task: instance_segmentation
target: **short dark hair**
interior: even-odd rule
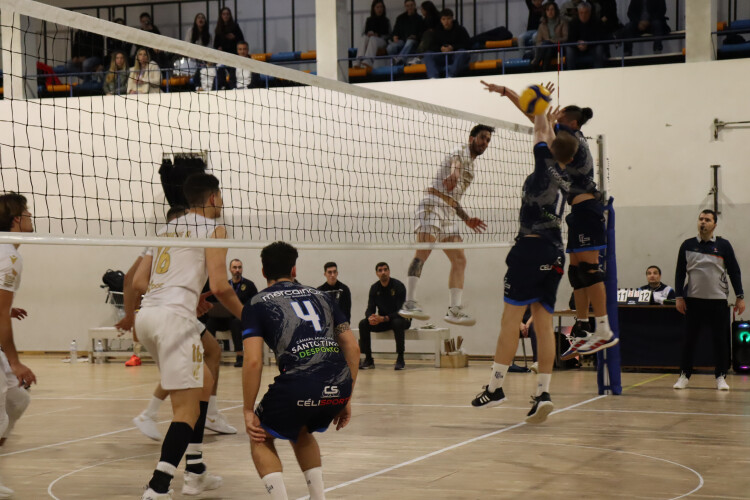
[[[556,161],[566,164],[572,161],[579,148],[579,143],[578,139],[569,133],[564,131],[559,131],[552,142],[551,147],[553,155]]]
[[[249,45],[248,42],[244,40],[239,40],[241,41],[237,42],[236,46],[243,45],[248,46],[249,49]]]
[[[15,192],[11,192],[0,195],[0,231],[5,232],[10,231],[13,223],[13,219],[22,215],[27,208],[27,200],[25,196]]]
[[[477,124],[471,129],[470,133],[470,137],[475,137],[481,133],[482,131],[486,131],[492,134],[495,132],[495,128],[490,126],[481,124]]]
[[[324,264],[324,273],[328,269],[332,267],[336,267],[337,269],[337,265],[336,262],[330,261]]]
[[[440,11],[440,17],[454,17],[454,14],[452,10],[448,8],[444,8],[444,9]]]
[[[261,252],[261,257],[264,275],[268,281],[275,281],[284,278],[291,278],[292,268],[296,265],[296,261],[298,257],[298,251],[291,245],[282,241],[278,241],[263,248]]]
[[[713,220],[716,224],[718,221],[718,216],[716,212],[714,210],[710,209],[705,209],[701,211],[701,214],[710,214],[713,216]]]
[[[220,191],[219,182],[215,176],[205,173],[196,173],[187,178],[183,186],[183,190],[186,200],[191,208],[198,207],[203,207],[210,196]]]
[[[646,271],[650,270],[651,269],[656,269],[658,272],[660,276],[662,273],[661,269],[656,265],[652,265],[648,266]]]
[[[242,263],[242,261],[238,258],[233,258],[232,260],[231,258],[229,265],[230,263],[230,267],[231,266],[233,262],[238,261],[236,262],[240,262],[241,265]]]
[[[166,214],[166,218],[168,222],[183,215],[187,212],[188,208],[183,205],[177,204],[170,207]]]
[[[151,14],[145,11],[141,13],[139,17],[139,20],[143,18],[144,17],[149,17],[147,18],[151,19]]]
[[[390,269],[388,264],[385,262],[378,262],[375,267],[376,272],[380,267],[384,266]]]

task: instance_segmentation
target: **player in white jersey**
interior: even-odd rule
[[[418,243],[451,242],[458,242],[462,241],[455,219],[454,213],[470,228],[476,232],[483,232],[487,227],[481,219],[469,216],[460,204],[461,199],[474,179],[474,163],[476,158],[484,153],[490,142],[494,128],[480,124],[472,128],[468,142],[448,155],[439,168],[431,186],[427,188],[426,195],[419,204],[416,216],[417,222],[415,230]],[[476,320],[463,311],[462,300],[466,262],[466,257],[463,249],[444,249],[451,264],[449,279],[450,298],[448,311],[443,319],[449,323],[466,326],[473,326]],[[408,269],[406,302],[398,314],[406,318],[425,320],[429,319],[429,315],[424,312],[416,300],[416,290],[421,274],[423,265],[431,253],[430,249],[418,249]]]
[[[208,402],[213,384],[213,376],[203,362],[203,349],[199,338],[204,326],[195,317],[204,283],[208,277],[212,294],[235,316],[241,317],[242,305],[226,279],[226,248],[160,247],[150,249],[144,257],[134,277],[133,286],[138,293],[145,293],[135,324],[139,339],[155,360],[160,371],[161,385],[169,393],[174,416],[163,442],[160,459],[142,499],[146,500],[171,499],[170,484],[184,453],[187,463],[182,491],[183,495],[195,495],[221,486],[221,478],[208,473],[202,459],[202,442]],[[216,221],[221,216],[222,202],[218,179],[211,174],[193,174],[186,180],[183,189],[190,208],[187,214],[170,222],[159,232],[159,236],[192,239],[226,239],[226,229]]]
[[[11,244],[0,244],[0,346],[5,354],[12,374],[6,374],[5,370],[0,370],[0,435],[4,435],[9,425],[9,419],[6,410],[6,399],[9,385],[22,386],[28,388],[32,383],[36,383],[36,378],[33,372],[19,361],[19,357],[14,343],[11,319],[25,317],[25,310],[12,308],[14,296],[20,285],[23,264],[23,260],[17,249],[19,245]],[[26,198],[19,194],[10,192],[0,196],[0,232],[32,232],[33,228]],[[12,490],[0,484],[0,498],[9,498],[14,494]]]

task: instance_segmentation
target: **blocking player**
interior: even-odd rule
[[[22,319],[26,314],[25,310],[12,307],[14,296],[20,285],[23,265],[23,260],[18,250],[18,244],[0,244],[0,344],[12,373],[12,378],[4,370],[0,370],[0,435],[4,436],[10,424],[7,402],[9,385],[27,388],[37,380],[31,369],[21,363],[14,343],[11,318]],[[26,198],[18,193],[11,192],[0,195],[0,232],[32,232],[33,228]],[[11,498],[13,491],[0,483],[0,498]]]
[[[251,439],[251,454],[258,473],[273,500],[283,500],[287,498],[282,472],[282,465],[275,447],[275,438],[289,440],[307,482],[311,500],[325,499],[320,451],[312,432],[324,432],[332,421],[338,430],[346,426],[351,418],[351,394],[357,375],[360,351],[349,325],[333,298],[325,292],[295,283],[297,250],[285,242],[276,242],[264,248],[261,253],[263,272],[269,286],[255,296],[243,311],[243,342],[245,354],[243,369],[243,394],[246,429]],[[280,372],[254,411],[261,380],[263,341],[275,352]]]
[[[564,256],[561,232],[562,219],[569,182],[565,172],[567,163],[571,161],[579,147],[577,139],[569,133],[561,132],[555,136],[552,126],[556,115],[551,112],[546,116],[542,114],[535,117],[534,128],[534,142],[535,169],[524,181],[520,214],[520,228],[515,244],[506,258],[507,270],[504,281],[504,309],[490,381],[471,403],[475,407],[494,407],[506,401],[502,385],[515,355],[519,339],[518,328],[528,305],[530,306],[536,329],[538,353],[537,391],[526,419],[527,423],[542,423],[554,408],[549,392],[555,349],[552,318],[558,286],[564,272]]]
[[[202,440],[209,398],[213,384],[213,376],[203,361],[204,351],[199,337],[205,327],[195,318],[201,290],[207,278],[214,296],[235,316],[241,317],[242,305],[226,279],[225,265],[227,252],[225,248],[160,247],[150,249],[144,257],[134,277],[133,285],[136,292],[145,294],[135,324],[140,341],[153,356],[160,371],[161,385],[170,395],[174,416],[163,442],[159,461],[143,496],[144,500],[171,499],[170,483],[184,453],[187,461],[182,491],[183,495],[195,495],[220,487],[222,478],[208,473],[202,457]],[[157,233],[163,237],[203,239],[208,238],[225,239],[227,229],[216,220],[221,216],[222,200],[218,179],[212,175],[201,173],[190,176],[185,182],[183,189],[190,208],[187,214],[170,222]]]
[[[418,243],[449,242],[460,242],[462,239],[454,222],[454,212],[469,228],[478,233],[483,231],[488,227],[481,219],[469,216],[459,202],[474,179],[474,162],[477,157],[482,155],[489,145],[494,128],[479,124],[472,128],[468,142],[446,156],[425,196],[420,203],[417,212],[417,225],[415,230]],[[477,321],[463,310],[462,297],[467,260],[463,249],[443,249],[451,264],[449,276],[449,307],[444,319],[448,323],[466,326],[473,326]],[[425,320],[429,319],[429,315],[424,312],[416,300],[416,291],[424,264],[431,253],[431,249],[418,249],[408,269],[406,301],[399,314],[405,318]]]

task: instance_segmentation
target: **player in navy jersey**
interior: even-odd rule
[[[282,466],[274,444],[276,438],[290,441],[309,488],[311,500],[324,499],[320,450],[312,432],[324,432],[332,421],[338,430],[346,426],[351,418],[351,396],[358,369],[360,350],[346,319],[331,296],[324,292],[295,282],[297,250],[285,242],[276,242],[264,248],[261,253],[263,272],[269,286],[258,294],[244,307],[242,316],[244,356],[243,375],[244,414],[247,432],[250,436],[252,458],[266,489],[274,500],[287,498],[282,473]],[[263,341],[275,352],[280,373],[269,387],[258,406],[254,409],[261,381]]]
[[[504,308],[490,381],[472,402],[472,406],[482,408],[497,406],[506,400],[502,386],[518,345],[518,326],[530,305],[536,329],[538,350],[537,392],[532,398],[532,407],[526,418],[527,423],[542,423],[554,408],[549,392],[549,387],[555,350],[552,319],[558,286],[564,271],[564,254],[561,233],[562,217],[569,183],[565,170],[578,148],[578,142],[573,135],[563,132],[555,136],[552,126],[556,114],[551,112],[547,115],[535,116],[534,137],[535,169],[524,181],[520,214],[520,227],[515,244],[506,258],[507,270],[504,281]]]

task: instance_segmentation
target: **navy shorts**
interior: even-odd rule
[[[554,312],[554,308],[559,284],[563,275],[565,257],[564,253],[551,242],[543,238],[525,237],[519,239],[510,251],[506,259],[507,270],[504,281],[504,301],[509,304],[523,306],[538,302],[550,313]]]
[[[330,383],[298,376],[287,376],[282,374],[276,377],[256,409],[257,414],[264,429],[274,437],[295,442],[302,428],[306,427],[309,432],[324,432],[333,420],[347,404],[351,397],[352,385],[350,376],[342,383]]]
[[[568,228],[568,234],[567,253],[575,253],[587,251],[606,249],[606,233],[604,213],[604,207],[601,203],[594,199],[590,199],[579,203],[572,206],[570,212],[566,217],[566,221]]]

